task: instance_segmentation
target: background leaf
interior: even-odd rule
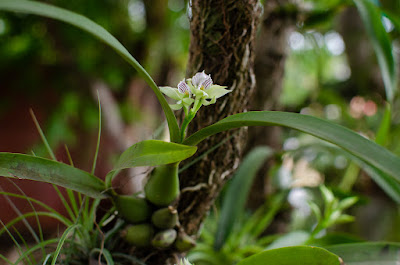
[[[180,140],[179,135],[179,128],[175,116],[164,97],[157,86],[154,81],[147,72],[128,51],[119,41],[106,30],[98,24],[83,16],[70,11],[47,4],[33,1],[17,0],[19,1],[11,0],[2,0],[0,3],[0,10],[10,11],[37,15],[51,18],[62,21],[77,27],[87,32],[102,41],[113,49],[130,64],[134,67],[152,89],[161,105],[166,116],[170,133],[171,141],[176,142]]]
[[[328,247],[326,249],[330,251],[341,257],[346,265],[396,265],[400,263],[400,244],[396,243],[388,243],[380,242],[378,243],[363,243],[345,244]]]
[[[219,250],[224,244],[232,230],[238,216],[239,216],[243,213],[250,189],[254,178],[259,169],[266,160],[272,153],[271,149],[267,147],[257,147],[252,150],[244,159],[232,179],[228,187],[222,203],[221,212],[219,219],[214,245],[214,250]]]
[[[359,12],[362,20],[366,28],[366,30],[370,38],[377,57],[383,80],[386,92],[387,101],[392,102],[396,92],[397,80],[395,63],[394,58],[392,52],[392,47],[391,42],[389,36],[385,30],[381,20],[382,18],[381,13],[379,8],[374,5],[371,1],[367,0],[354,0],[354,1]]]
[[[241,261],[236,265],[262,265],[266,264],[281,265],[296,265],[300,264],[305,265],[318,265],[322,264],[327,265],[341,265],[339,257],[334,254],[329,252],[326,250],[321,248],[313,247],[299,246],[301,247],[288,247],[265,251],[259,254],[254,255]]]
[[[86,172],[63,163],[58,162],[42,158],[22,154],[8,153],[0,153],[0,175],[6,177],[26,179],[50,183],[67,188],[71,189],[94,198],[105,198],[106,194],[104,193],[105,185],[103,181],[92,175]]]
[[[301,131],[317,137],[328,142],[335,144],[368,164],[373,166],[385,173],[393,177],[400,182],[400,158],[384,148],[356,133],[342,126],[314,117],[295,113],[271,111],[254,111],[232,115],[212,125],[202,129],[192,135],[185,140],[183,144],[196,145],[206,138],[212,135],[227,130],[247,126],[267,126],[274,125],[287,127]]]

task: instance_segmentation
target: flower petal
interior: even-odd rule
[[[183,98],[182,101],[184,105],[190,106],[194,101],[194,99],[192,98]]]
[[[181,104],[169,104],[170,108],[173,110],[178,110],[182,109],[183,105]]]
[[[179,83],[177,87],[179,92],[183,94],[185,94],[190,95],[191,91],[190,87],[189,87],[185,81],[185,79],[183,80]]]
[[[200,88],[207,79],[210,79],[212,83],[212,81],[210,75],[205,74],[205,73],[204,69],[202,72],[199,72],[195,74],[192,78],[192,83],[196,88]]]
[[[205,88],[203,89],[208,89],[212,86],[213,82],[210,76],[208,76],[208,78],[204,80],[202,84],[200,85],[203,87]]]
[[[216,99],[221,97],[232,91],[233,90],[229,90],[225,89],[227,87],[225,86],[213,85],[207,90],[207,94],[208,94],[210,98],[214,98],[215,97]]]
[[[165,86],[167,87],[160,87],[160,91],[163,93],[167,96],[173,99],[177,100],[181,100],[183,96],[183,94],[180,94],[176,88],[169,87]]]
[[[198,99],[205,98],[203,97],[208,97],[208,94],[204,91],[196,88],[192,90],[192,92],[195,96]]]
[[[202,99],[202,102],[201,100],[202,105],[207,106],[211,104],[214,104],[216,102],[216,98],[214,97],[212,98],[211,97],[207,98]]]

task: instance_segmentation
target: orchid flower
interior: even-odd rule
[[[227,90],[225,86],[214,85],[212,78],[203,71],[197,73],[191,78],[180,81],[176,88],[170,87],[160,87],[160,91],[172,99],[176,100],[176,104],[170,104],[171,109],[176,110],[184,109],[185,117],[181,126],[181,140],[183,140],[186,134],[186,130],[188,125],[192,120],[202,105],[206,106],[215,103],[217,99],[232,91],[231,90]]]
[[[192,96],[191,90],[190,88],[184,78],[184,80],[180,81],[177,87],[178,88],[168,87],[160,87],[160,91],[169,97],[178,101],[174,104],[170,104],[171,109],[175,110],[179,110],[183,108],[184,108],[185,114],[187,115],[189,111],[189,109],[194,100],[191,96]]]
[[[196,73],[189,81],[192,85],[192,93],[195,95],[196,101],[199,100],[201,104],[205,106],[215,103],[217,99],[232,91],[231,90],[227,90],[225,86],[214,85],[212,79],[210,75],[205,74],[205,71]]]

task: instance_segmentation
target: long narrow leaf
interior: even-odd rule
[[[215,236],[214,249],[217,250],[221,249],[232,230],[235,223],[238,217],[243,214],[246,201],[254,178],[259,169],[266,160],[272,153],[271,149],[267,147],[257,147],[250,152],[244,159],[240,166],[233,177],[231,182],[228,186],[225,196],[222,203],[221,214],[218,223],[217,231]]]
[[[388,138],[389,135],[391,123],[391,106],[388,102],[385,107],[384,115],[383,116],[378,130],[376,134],[375,141],[376,143],[380,145],[385,146],[386,143],[389,137]]]
[[[108,250],[103,248],[104,249],[95,248],[91,250],[91,256],[96,253],[98,253],[103,256],[107,264],[108,265],[114,265],[114,262],[111,254]]]
[[[396,70],[396,66],[393,55],[391,42],[388,33],[386,32],[381,20],[382,18],[380,10],[369,0],[354,0],[354,1],[359,12],[362,20],[366,28],[366,30],[370,38],[377,57],[383,80],[386,92],[387,101],[392,102],[396,91],[397,81]]]
[[[26,179],[50,183],[74,190],[95,198],[102,198],[106,197],[105,191],[105,185],[103,181],[92,175],[86,172],[62,163],[42,158],[22,154],[8,153],[0,153],[0,176],[15,178]]]
[[[55,265],[58,257],[64,244],[64,243],[68,236],[71,231],[74,230],[80,226],[81,225],[76,224],[71,226],[66,229],[60,238],[56,249],[54,255],[51,265]]]
[[[294,129],[304,132],[336,145],[365,162],[373,166],[400,182],[400,158],[384,148],[356,133],[344,127],[321,119],[306,115],[285,112],[257,111],[232,115],[212,125],[202,129],[192,135],[185,140],[183,144],[192,145],[196,145],[206,138],[217,133],[228,130],[245,126],[268,126],[272,125],[288,127]]]
[[[54,238],[52,239],[46,240],[37,244],[34,246],[30,248],[22,253],[14,264],[20,264],[20,262],[30,255],[36,251],[40,248],[57,243],[59,239],[58,238]]]
[[[68,226],[73,223],[68,220],[68,219],[58,212],[46,204],[42,202],[31,197],[28,197],[30,201],[42,207],[49,212],[55,214],[59,216],[60,218],[59,220],[64,223]],[[22,195],[16,194],[13,193],[0,191],[0,195],[5,195],[11,197],[19,198],[22,199],[26,199],[26,197]],[[2,230],[0,228],[0,236],[2,232],[1,232]]]
[[[375,243],[369,242],[371,243],[358,243],[337,245],[328,247],[326,248],[330,251],[341,257],[346,265],[396,265],[400,264],[400,244],[396,243],[380,242]]]
[[[154,81],[146,71],[128,51],[115,37],[102,27],[89,19],[83,16],[67,10],[44,3],[32,1],[20,0],[0,0],[0,10],[25,13],[47,17],[65,22],[87,32],[102,41],[113,49],[124,59],[135,68],[152,89],[160,103],[166,116],[170,133],[171,141],[175,142],[179,141],[179,129],[176,118],[170,107]]]

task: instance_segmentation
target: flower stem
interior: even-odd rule
[[[186,116],[183,121],[182,124],[180,133],[181,139],[181,141],[182,143],[186,136],[186,134],[187,128],[189,124],[193,119],[195,115],[191,114],[191,115]]]

